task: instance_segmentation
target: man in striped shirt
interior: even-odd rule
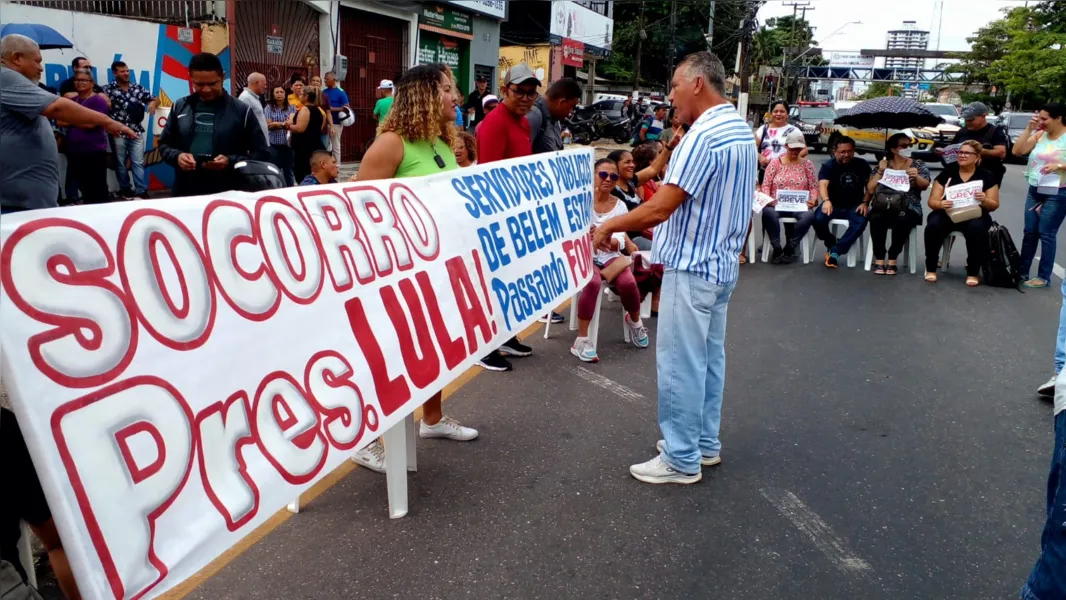
[[[724,96],[724,70],[720,61],[708,51],[686,56],[673,75],[670,101],[684,123],[693,123],[672,156],[664,183],[652,198],[629,213],[610,219],[594,232],[594,244],[598,247],[609,243],[613,232],[643,230],[656,226],[651,261],[665,265],[657,338],[658,420],[664,438],[656,444],[660,454],[648,462],[631,466],[631,475],[646,483],[694,483],[702,480],[701,466],[719,465],[721,445],[718,438],[725,378],[725,338],[727,305],[739,274],[738,258],[749,225],[759,162],[751,129]]]

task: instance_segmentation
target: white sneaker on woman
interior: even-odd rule
[[[422,438],[444,438],[459,441],[468,441],[476,439],[480,433],[475,429],[462,426],[454,419],[444,416],[436,425],[428,425],[423,421],[420,422],[419,436]]]
[[[638,348],[647,348],[649,345],[649,338],[647,329],[643,324],[642,320],[632,321],[628,313],[624,313],[624,322],[629,332],[631,342]]]
[[[381,473],[385,473],[385,449],[380,440],[376,440],[371,443],[356,453],[351,460],[355,463],[376,472]]]

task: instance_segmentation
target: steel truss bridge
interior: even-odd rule
[[[788,73],[791,78],[812,80],[846,80],[868,82],[915,83],[961,83],[962,75],[941,70],[902,68],[842,67],[820,66],[797,66],[787,68]]]

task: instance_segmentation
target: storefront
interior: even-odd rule
[[[243,86],[252,72],[265,74],[269,86],[285,84],[294,72],[307,76],[319,73],[320,46],[319,33],[320,13],[311,3],[277,0],[258,2],[235,2],[233,9],[234,80],[237,88]]]
[[[419,64],[442,63],[450,67],[455,74],[458,82],[466,82],[470,76],[470,43],[473,38],[473,17],[468,13],[446,6],[434,4],[423,4],[418,15],[419,27],[418,53],[417,58]]]
[[[550,39],[553,46],[552,68],[552,80],[564,77],[576,77],[577,71],[586,66],[594,78],[595,63],[610,56],[613,33],[613,19],[574,2],[563,0],[553,0],[551,4]],[[585,90],[591,98],[594,90]]]

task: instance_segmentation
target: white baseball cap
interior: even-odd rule
[[[394,89],[394,85],[393,81],[387,79],[383,79],[380,83],[378,89]]]
[[[798,130],[794,129],[786,135],[786,147],[794,149],[801,149],[806,148],[805,139],[803,133]]]
[[[494,95],[490,94],[483,97],[482,102],[483,108],[489,104],[489,103],[494,102],[498,103],[499,101],[498,97]]]

